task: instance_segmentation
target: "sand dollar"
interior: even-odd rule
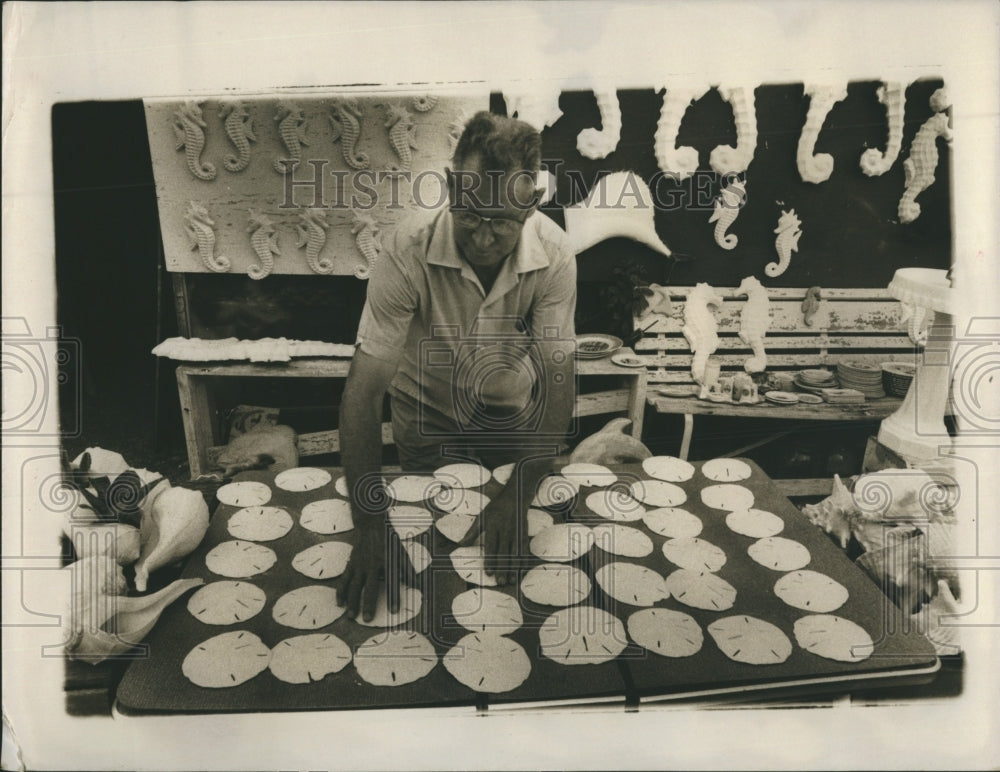
[[[432,643],[424,636],[416,632],[400,630],[382,631],[368,639],[357,648],[354,657],[354,664],[359,676],[367,683],[377,686],[399,686],[417,681],[430,673],[439,660]]]
[[[272,652],[257,635],[247,631],[231,631],[210,638],[197,645],[186,655],[181,667],[183,675],[195,685],[208,688],[220,688],[233,687],[246,682],[268,668]]]
[[[331,481],[332,477],[330,473],[323,469],[311,467],[299,467],[286,470],[277,474],[275,478],[275,485],[283,490],[295,492],[305,492],[315,490],[325,485]]]
[[[489,470],[479,464],[467,463],[457,463],[444,466],[434,472],[434,477],[447,486],[454,488],[479,488],[489,482],[492,476]]]
[[[774,625],[758,618],[744,615],[737,615],[715,620],[708,625],[708,631],[721,651],[729,658],[735,661],[752,665],[769,665],[783,663],[792,653],[792,643],[781,629]]]
[[[563,607],[573,605],[585,599],[591,592],[591,582],[586,573],[576,567],[559,564],[542,564],[531,569],[523,577],[520,585],[523,597],[538,604]]]
[[[430,511],[426,508],[410,505],[396,505],[388,509],[389,520],[401,540],[412,539],[427,531],[433,523],[433,518]]]
[[[442,657],[444,666],[457,681],[478,692],[499,693],[511,691],[521,685],[529,676],[531,669],[530,660],[525,651],[516,641],[500,635],[479,633],[470,633],[464,637]]]
[[[701,491],[701,501],[710,508],[731,511],[750,509],[754,503],[753,493],[746,487],[733,484],[720,484],[705,487]]]
[[[536,536],[542,531],[554,524],[553,516],[543,510],[535,508],[529,508],[527,515],[527,534],[529,538]]]
[[[704,636],[701,628],[691,616],[682,612],[663,608],[644,608],[630,615],[627,621],[628,632],[633,641],[653,653],[668,657],[676,658],[692,656],[702,648]]]
[[[591,529],[587,526],[575,523],[554,525],[542,531],[530,540],[529,547],[532,554],[546,561],[559,562],[568,562],[576,559],[588,552],[592,544],[593,537]]]
[[[547,508],[562,508],[570,504],[579,491],[579,486],[576,481],[561,475],[552,474],[542,478],[539,482],[531,506]]]
[[[627,646],[627,639],[624,627],[620,620],[602,609],[586,605],[576,605],[557,611],[544,621],[539,631],[539,638],[542,655],[560,664],[567,665],[599,664],[615,659]]]
[[[874,649],[874,643],[868,632],[854,622],[835,615],[823,614],[807,615],[795,621],[793,630],[796,640],[800,647],[811,653],[824,658],[850,663],[862,661],[870,657]]]
[[[786,572],[803,568],[810,562],[811,556],[807,548],[798,542],[782,537],[775,536],[762,538],[750,545],[747,551],[751,558],[761,565],[776,571]]]
[[[276,622],[290,628],[309,630],[321,628],[331,623],[344,614],[345,608],[336,604],[336,592],[334,588],[320,585],[310,585],[289,591],[277,599],[272,610],[272,616]]]
[[[617,482],[617,475],[604,465],[591,463],[569,463],[560,470],[561,475],[575,482],[578,486],[597,487],[606,487]]]
[[[352,530],[354,526],[349,501],[337,499],[324,499],[308,503],[303,507],[299,522],[302,527],[315,533],[326,535],[343,533]]]
[[[509,481],[513,473],[515,466],[514,462],[497,467],[497,468],[493,470],[493,478],[502,485],[506,485]]]
[[[227,524],[227,528],[230,534],[238,539],[253,541],[270,541],[283,537],[291,530],[293,523],[292,517],[282,508],[271,506],[254,506],[243,508],[232,515]]]
[[[636,528],[615,523],[601,523],[592,527],[593,542],[596,547],[608,553],[626,557],[640,558],[652,554],[654,547],[652,540],[644,533]]]
[[[476,587],[459,594],[452,601],[452,614],[458,624],[470,631],[500,635],[506,635],[520,628],[523,623],[523,616],[516,598],[500,591]]]
[[[653,456],[642,461],[642,468],[647,474],[656,479],[673,483],[687,481],[693,477],[695,470],[694,466],[685,460],[671,456]]]
[[[734,532],[757,539],[776,535],[784,529],[784,522],[781,518],[774,514],[763,510],[750,508],[750,509],[731,511],[726,517],[726,525]]]
[[[297,636],[282,640],[272,648],[269,667],[273,675],[281,681],[294,684],[304,684],[322,680],[326,675],[338,672],[352,661],[351,649],[342,640],[331,634],[314,633]]]
[[[726,458],[719,458],[707,461],[702,465],[701,470],[705,477],[716,482],[727,483],[736,482],[747,479],[752,475],[752,469],[748,464],[738,459]]]
[[[424,545],[417,541],[407,540],[403,544],[415,573],[420,574],[429,567],[432,561],[431,554]]]
[[[187,604],[188,611],[202,623],[217,625],[229,625],[245,621],[257,615],[263,608],[266,602],[266,596],[263,590],[249,582],[231,581],[216,581],[203,586],[190,597]]]
[[[647,510],[622,486],[616,485],[609,488],[591,493],[585,498],[585,506],[593,513],[603,518],[618,522],[632,522],[642,519]]]
[[[215,574],[232,578],[246,578],[268,571],[277,561],[277,556],[273,550],[263,545],[243,540],[233,540],[219,543],[207,553],[205,560],[207,568]]]
[[[457,543],[462,541],[466,536],[471,528],[477,523],[477,516],[454,512],[442,517],[435,522],[435,526],[438,531],[450,541]]]
[[[400,585],[399,592],[399,610],[393,614],[389,610],[385,586],[381,584],[373,617],[370,621],[363,620],[363,614],[359,613],[353,621],[367,627],[396,627],[409,621],[420,613],[422,606],[422,594],[419,589],[406,585]]]
[[[677,507],[685,503],[687,495],[683,489],[672,483],[660,480],[637,480],[631,484],[631,495],[637,500],[652,507]]]
[[[216,491],[216,499],[223,504],[240,507],[265,505],[270,499],[273,493],[266,483],[252,481],[243,481],[225,484]]]
[[[596,570],[595,579],[605,593],[616,600],[634,606],[650,606],[669,597],[669,592],[662,576],[652,569],[636,564],[625,562],[611,562]]]
[[[716,572],[724,566],[727,560],[725,552],[715,545],[703,539],[696,537],[686,538],[668,539],[662,546],[662,553],[669,561],[679,567],[697,571]]]
[[[701,519],[684,509],[673,507],[663,507],[647,511],[642,518],[645,525],[653,532],[668,538],[687,538],[694,537],[701,533],[703,526]]]
[[[390,481],[386,486],[387,493],[397,502],[410,503],[418,503],[433,498],[445,485],[431,475],[402,475]]]
[[[849,598],[848,590],[838,582],[824,574],[808,570],[795,570],[780,577],[775,584],[774,592],[781,600],[790,606],[815,613],[827,613],[840,608]]]
[[[345,498],[349,498],[349,491],[346,476],[342,476],[338,477],[334,485],[336,493]]]
[[[450,488],[444,487],[433,497],[432,502],[435,507],[443,512],[464,515],[475,516],[480,514],[490,502],[490,498],[476,490],[457,488]]]
[[[324,580],[334,578],[343,573],[348,563],[353,548],[349,543],[338,541],[327,541],[313,546],[299,552],[292,558],[291,565],[295,570],[304,575],[315,580]]]
[[[734,605],[737,593],[734,587],[716,574],[707,571],[699,572],[686,569],[677,569],[666,577],[665,585],[674,599],[687,606],[712,611],[721,611],[730,609]]]
[[[465,581],[475,585],[492,587],[497,585],[496,579],[491,575],[486,574],[483,549],[481,545],[473,545],[469,546],[458,547],[453,550],[450,557],[454,570]]]

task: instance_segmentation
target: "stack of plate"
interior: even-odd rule
[[[823,389],[838,387],[838,382],[831,371],[824,369],[807,369],[797,372],[795,378],[795,386],[804,391],[818,393]]]
[[[622,340],[614,336],[602,334],[588,334],[576,336],[576,359],[599,359],[609,355],[621,348],[623,344]]]
[[[902,397],[906,395],[914,376],[916,368],[914,364],[902,362],[887,362],[882,364],[882,380],[884,389],[893,396]]]
[[[885,397],[885,391],[883,391],[881,366],[868,364],[861,362],[843,362],[837,366],[837,376],[841,386],[845,388],[860,391],[866,398],[873,399]]]
[[[833,404],[860,404],[865,402],[865,395],[861,392],[857,390],[848,388],[833,388],[823,390],[822,395],[827,402]]]

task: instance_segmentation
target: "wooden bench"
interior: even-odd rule
[[[887,361],[914,362],[918,352],[901,321],[902,306],[883,289],[822,289],[820,303],[809,324],[805,324],[802,307],[806,288],[768,288],[771,321],[765,340],[768,373],[826,367],[835,371],[837,364],[844,361],[877,364]],[[659,386],[695,385],[691,373],[692,353],[682,331],[684,324],[684,303],[692,287],[670,288],[671,314],[646,313],[635,319],[635,328],[644,334],[634,347],[638,356],[647,362],[648,402],[660,413],[684,415],[684,430],[678,455],[685,459],[689,454],[695,415],[715,415],[812,421],[877,421],[893,414],[903,400],[890,396],[855,405],[813,404],[777,405],[767,402],[751,405],[712,402],[694,397],[668,397],[658,391]],[[725,301],[717,312],[719,344],[713,358],[720,362],[723,375],[744,371],[743,364],[752,353],[738,336],[741,314],[746,298],[735,288],[715,288]],[[799,495],[807,495],[810,488],[829,493],[830,480],[788,481]],[[788,432],[783,432],[725,455],[739,455]]]
[[[178,365],[176,372],[191,478],[209,473],[223,447],[220,443],[224,434],[219,420],[212,389],[213,381],[222,378],[347,378],[351,359],[303,358],[281,363],[222,362]],[[598,360],[577,360],[576,367],[578,377],[603,377],[611,388],[578,394],[574,413],[577,417],[613,413],[624,413],[631,420],[630,433],[637,438],[641,438],[646,400],[646,370],[622,367],[605,358]],[[298,441],[299,456],[310,456],[339,452],[340,446],[338,429],[300,434]],[[383,444],[392,444],[391,424],[385,422],[382,433]],[[623,349],[625,353],[634,354],[630,349]]]

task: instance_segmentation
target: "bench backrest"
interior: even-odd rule
[[[765,340],[768,372],[830,366],[846,361],[876,364],[887,361],[913,361],[915,348],[901,320],[902,306],[883,289],[821,289],[820,302],[809,326],[805,323],[802,308],[806,288],[768,288],[771,321]],[[648,312],[635,319],[635,329],[643,331],[643,336],[634,346],[637,355],[646,361],[649,383],[691,383],[692,352],[683,334],[685,301],[692,287],[671,287],[672,310],[669,316]],[[715,314],[718,325],[719,345],[714,355],[724,371],[742,371],[745,360],[753,353],[738,336],[741,312],[747,299],[734,288],[715,288],[725,301]]]

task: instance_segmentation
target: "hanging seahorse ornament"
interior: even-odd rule
[[[832,156],[824,153],[814,154],[814,149],[820,132],[827,115],[836,103],[847,97],[846,85],[834,86],[805,85],[805,94],[810,100],[808,111],[799,140],[797,152],[797,165],[803,181],[816,184],[823,182],[831,176],[834,164]]]
[[[274,256],[281,254],[277,244],[277,238],[275,226],[268,216],[263,213],[257,214],[250,208],[247,231],[251,233],[250,239],[252,247],[259,261],[259,265],[249,265],[247,272],[252,279],[259,280],[271,274],[274,266]]]
[[[412,102],[411,102],[413,109],[419,112],[428,112],[435,107],[439,100],[438,96],[428,95],[421,95],[413,98]]]
[[[376,262],[381,246],[379,236],[379,229],[373,218],[369,215],[361,213],[355,213],[351,231],[354,235],[357,247],[366,260],[366,265],[360,265],[354,269],[354,276],[360,279],[369,279]]]
[[[257,141],[253,131],[252,122],[246,109],[241,100],[236,100],[223,103],[220,107],[219,114],[224,120],[224,125],[227,136],[239,153],[238,157],[232,154],[226,154],[224,161],[225,168],[231,172],[240,172],[248,166],[250,159],[250,141]]]
[[[278,122],[278,132],[287,154],[281,158],[275,160],[274,167],[277,173],[286,174],[286,165],[285,160],[301,161],[302,145],[309,145],[306,136],[306,121],[303,110],[288,100],[283,100],[279,102],[274,120]],[[292,169],[292,164],[287,164],[288,172]]]
[[[888,126],[888,138],[885,153],[873,148],[864,151],[860,160],[860,168],[866,176],[880,176],[890,169],[897,159],[900,152],[903,134],[905,91],[902,84],[898,82],[888,82],[879,87],[876,93],[879,102],[885,106]]]
[[[747,87],[718,88],[724,101],[728,102],[732,108],[737,140],[735,148],[728,145],[721,145],[714,148],[710,155],[710,166],[718,175],[739,174],[746,171],[753,159],[757,143],[757,123],[756,119],[754,89]]]
[[[933,184],[939,157],[936,141],[939,136],[950,142],[952,135],[946,110],[949,105],[946,91],[942,88],[935,91],[931,98],[931,106],[936,112],[918,130],[910,146],[910,155],[904,162],[904,181],[905,189],[898,205],[898,216],[901,223],[911,223],[919,217],[921,209],[915,200],[917,196]]]
[[[798,241],[801,235],[800,222],[793,209],[786,212],[782,211],[777,227],[774,231],[776,235],[775,246],[780,261],[768,263],[765,267],[765,273],[770,277],[777,277],[784,273],[790,263],[792,251],[798,251]]]
[[[328,274],[332,273],[334,266],[332,261],[327,258],[319,259],[319,254],[327,240],[327,230],[330,226],[322,209],[304,209],[299,213],[300,223],[297,227],[298,235],[297,247],[306,249],[306,260],[309,267],[314,273],[323,274]]]
[[[175,120],[174,129],[177,141],[176,150],[184,149],[187,167],[196,178],[207,181],[213,180],[216,176],[216,170],[213,164],[201,161],[201,156],[205,143],[205,136],[203,130],[206,126],[199,103],[192,101],[188,101],[174,113]]]
[[[614,151],[620,140],[622,125],[622,115],[616,88],[610,87],[597,87],[594,92],[601,118],[602,129],[590,128],[582,130],[577,137],[577,148],[579,153],[586,158],[595,160],[604,158]]]
[[[720,308],[724,299],[716,290],[706,283],[698,283],[690,292],[685,302],[683,334],[688,343],[693,355],[691,369],[693,379],[700,384],[704,382],[704,371],[709,357],[717,348],[719,344],[717,321],[712,308]]]
[[[708,90],[708,86],[694,89],[688,88],[666,89],[654,139],[654,152],[660,170],[669,175],[675,175],[679,181],[691,176],[697,169],[699,164],[698,152],[695,148],[687,146],[675,147],[681,121],[685,112],[692,103],[699,100]]]
[[[185,231],[191,244],[191,249],[197,249],[204,265],[211,271],[221,273],[228,272],[231,265],[230,260],[223,256],[215,257],[214,252],[216,240],[214,229],[215,222],[211,219],[206,209],[198,203],[191,201],[185,215]]]
[[[769,309],[770,303],[767,291],[755,277],[750,276],[743,279],[737,290],[737,295],[744,295],[748,298],[741,311],[739,337],[752,351],[753,355],[744,362],[744,369],[749,373],[764,372],[767,362],[764,340],[770,321]]]
[[[338,99],[333,103],[330,121],[334,131],[333,142],[340,142],[342,155],[346,164],[352,168],[357,170],[369,168],[370,164],[369,156],[362,152],[357,152],[357,144],[360,138],[361,130],[360,120],[362,113],[355,99],[349,98]]]
[[[738,242],[738,236],[725,233],[735,221],[742,207],[746,202],[746,183],[736,178],[723,189],[716,200],[713,213],[709,220],[710,223],[715,222],[714,239],[719,246],[728,250],[735,248]]]
[[[519,85],[502,89],[507,115],[530,124],[540,133],[547,127],[555,123],[563,114],[559,106],[561,88],[557,85],[547,85],[539,80],[531,84],[530,90],[524,92]]]
[[[404,107],[388,105],[388,117],[384,125],[389,129],[389,142],[395,153],[399,157],[402,169],[409,169],[412,159],[412,149],[418,149],[414,136],[415,126],[408,110]]]

